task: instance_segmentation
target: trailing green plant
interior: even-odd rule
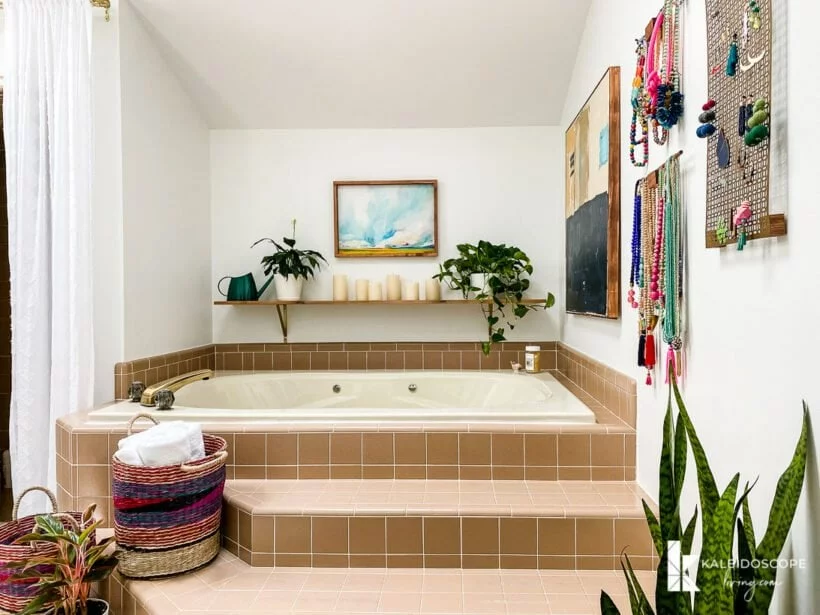
[[[56,552],[33,557],[25,561],[9,562],[8,567],[19,570],[13,577],[22,580],[37,578],[35,597],[19,615],[34,615],[42,612],[51,615],[85,615],[88,611],[91,584],[107,579],[117,566],[118,559],[113,537],[97,542],[94,535],[101,522],[92,518],[96,507],[92,505],[83,513],[81,523],[66,515],[42,515],[36,517],[33,532],[16,540],[18,544],[50,543],[56,547]]]
[[[465,299],[473,293],[488,324],[488,340],[481,345],[485,355],[490,353],[493,344],[505,341],[507,331],[515,330],[516,322],[532,311],[551,308],[556,301],[552,293],[548,293],[543,303],[533,304],[523,302],[525,293],[530,289],[533,270],[530,258],[518,247],[492,243],[482,240],[476,245],[466,243],[457,245],[459,256],[445,261],[440,266],[440,272],[432,277],[444,283],[452,290],[460,291]],[[471,279],[472,274],[483,274],[487,282],[481,287],[473,286]]]
[[[625,552],[622,556],[622,567],[627,583],[632,615],[710,615],[714,614],[757,615],[768,613],[776,582],[777,566],[743,564],[777,561],[785,543],[801,494],[806,469],[809,423],[808,408],[804,401],[802,429],[791,462],[779,479],[770,512],[768,526],[761,542],[756,542],[747,498],[755,485],[747,482],[738,498],[740,475],[736,474],[721,494],[718,489],[706,455],[673,377],[664,423],[659,473],[658,518],[644,500],[643,507],[655,548],[660,558],[656,579],[654,611],[636,576]],[[690,553],[698,520],[698,507],[684,529],[681,523],[680,506],[689,446],[695,460],[701,515],[701,550],[695,584],[699,590],[692,599],[687,591],[670,591],[668,587],[668,541],[679,541],[682,554]],[[602,590],[600,604],[603,615],[616,615],[620,612],[610,597]],[[673,428],[672,396],[679,409]],[[738,538],[736,565],[730,566],[735,550],[735,534]]]
[[[323,262],[327,264],[326,260],[319,252],[312,250],[302,250],[295,248],[296,240],[296,220],[292,219],[292,237],[283,237],[282,241],[285,246],[270,238],[263,238],[255,242],[252,247],[264,242],[268,242],[274,245],[276,249],[275,253],[263,257],[261,261],[264,267],[264,275],[277,274],[287,278],[291,276],[307,279],[314,276],[321,267]]]

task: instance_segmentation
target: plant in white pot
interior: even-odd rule
[[[284,246],[270,238],[263,238],[254,243],[252,247],[264,242],[270,242],[275,246],[276,252],[261,258],[265,275],[273,275],[277,299],[284,301],[297,301],[301,299],[303,284],[306,279],[314,277],[316,272],[321,268],[322,262],[327,263],[325,259],[319,252],[312,250],[300,250],[295,247],[296,241],[295,237],[296,222],[295,218],[292,222],[292,238],[283,237]]]

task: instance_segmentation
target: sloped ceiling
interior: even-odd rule
[[[387,128],[552,125],[558,123],[590,0],[236,0],[131,0],[158,46],[213,128]]]

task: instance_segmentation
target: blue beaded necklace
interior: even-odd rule
[[[634,287],[640,280],[640,265],[641,225],[640,227],[642,201],[641,196],[641,188],[642,180],[639,180],[635,186],[632,239],[631,250],[632,257],[630,275],[630,294],[632,297],[629,303],[633,308],[637,308],[637,304],[634,300]]]

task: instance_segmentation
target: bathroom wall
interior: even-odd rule
[[[94,76],[93,90],[95,145],[95,168],[92,210],[93,238],[92,254],[93,262],[95,385],[95,403],[106,402],[114,398],[112,366],[123,359],[124,343],[124,306],[122,162],[123,158],[121,120],[119,35],[119,12],[115,3],[110,21],[106,22],[101,11],[94,11],[93,28],[93,42],[94,52],[92,57]]]
[[[347,273],[352,282],[355,278],[381,279],[392,271],[422,283],[437,271],[437,262],[454,255],[456,244],[480,239],[517,244],[531,256],[535,269],[533,293],[557,292],[559,286],[563,227],[561,220],[561,131],[553,127],[507,128],[406,130],[259,130],[211,132],[211,161],[213,274],[210,286],[213,298],[219,298],[215,284],[220,277],[253,271],[260,286],[263,278],[259,261],[269,247],[249,248],[256,239],[267,236],[278,238],[290,234],[290,219],[297,218],[297,246],[321,251],[331,264],[304,291],[307,298],[331,298],[333,273]],[[335,259],[333,239],[333,181],[344,179],[403,179],[430,178],[439,180],[439,228],[440,258]],[[487,334],[477,305],[467,306],[313,306],[290,309],[290,341],[477,341]],[[215,342],[282,341],[274,308],[213,306],[213,338]],[[557,310],[529,315],[510,336],[510,340],[559,339]]]
[[[651,166],[659,166],[667,156],[681,147],[688,222],[688,324],[687,371],[684,386],[685,398],[720,484],[726,484],[734,472],[741,471],[745,480],[761,476],[750,500],[758,535],[765,528],[776,481],[790,459],[799,432],[801,399],[814,406],[815,421],[820,407],[814,352],[820,340],[815,323],[820,290],[815,269],[820,255],[815,152],[819,134],[816,113],[820,100],[820,85],[804,76],[814,72],[814,26],[820,18],[818,3],[792,1],[775,3],[780,21],[776,43],[776,60],[783,68],[774,80],[774,209],[788,214],[788,238],[750,242],[744,252],[704,249],[705,143],[694,137],[700,107],[707,98],[705,32],[706,15],[703,3],[685,3],[683,67],[687,119],[665,152],[653,144]],[[634,41],[660,6],[656,0],[595,0],[591,9],[563,115],[563,126],[568,124],[608,65],[622,65],[623,143],[628,143],[631,82],[635,64]],[[815,521],[820,500],[816,434],[806,484],[785,556],[808,559],[810,568],[778,576],[785,583],[778,591],[776,613],[809,613],[815,609],[816,587],[820,586],[820,532]],[[627,307],[624,317],[614,322],[566,315],[562,337],[565,344],[643,380],[635,364],[637,340],[636,313]],[[657,462],[666,388],[662,383],[650,388],[639,384],[638,423],[638,478],[649,493],[657,493]],[[631,167],[624,148],[622,183],[622,296],[626,296],[629,272],[632,190],[641,173]],[[734,125],[736,110],[718,110],[718,119]],[[695,492],[688,493],[687,510],[696,504]],[[782,34],[787,19],[788,41]]]
[[[124,280],[124,358],[134,358],[199,346],[211,342],[211,323],[209,135],[207,126],[198,110],[162,57],[143,20],[128,0],[123,0],[119,7],[122,148],[122,172]]]

